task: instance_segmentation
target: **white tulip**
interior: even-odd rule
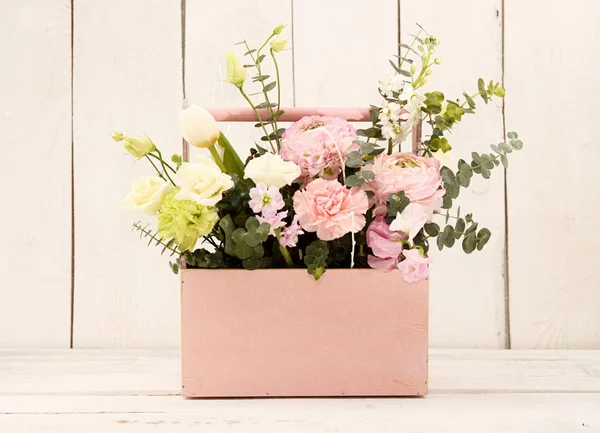
[[[285,161],[278,155],[270,153],[266,153],[261,156],[250,161],[245,168],[245,178],[250,178],[256,183],[262,182],[269,186],[273,186],[280,188],[286,185],[291,185],[292,182],[300,176],[301,172],[300,168],[293,162],[289,161]]]
[[[212,115],[205,109],[196,105],[181,110],[180,117],[180,129],[182,137],[189,143],[200,148],[207,148],[212,146],[220,137],[220,131],[216,122]]]
[[[167,194],[172,191],[174,187],[171,184],[160,178],[155,176],[138,176],[133,182],[131,186],[130,192],[127,197],[123,200],[122,205],[126,208],[132,210],[137,210],[142,211],[149,215],[154,215],[161,207]]]
[[[197,163],[192,163],[186,162],[182,164],[177,173],[178,178],[181,189],[177,194],[175,198],[179,200],[190,200],[202,205],[209,206],[214,206],[223,198],[223,192],[233,188],[234,184],[230,176],[223,173],[220,169],[210,157],[206,155],[199,155]]]

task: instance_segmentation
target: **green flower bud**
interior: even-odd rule
[[[122,136],[122,140],[124,141],[124,147],[129,153],[138,158],[141,158],[156,149],[153,143],[148,137],[138,137]]]
[[[281,33],[286,26],[285,24],[281,24],[273,29],[273,34],[277,35],[281,34]]]
[[[123,140],[124,136],[124,135],[118,132],[114,132],[112,136],[112,137],[114,141],[119,142]]]
[[[441,59],[440,57],[436,57],[434,60],[434,62],[436,65],[440,65],[441,63]]]
[[[271,41],[270,46],[271,50],[275,52],[279,52],[283,50],[286,46],[286,45],[288,41],[289,40],[285,39],[276,38]]]
[[[414,64],[412,64],[410,68],[410,72],[413,77],[416,74],[417,70],[417,66]]]
[[[241,88],[246,78],[246,71],[239,61],[235,53],[228,53],[226,56],[226,63],[227,77],[226,81],[234,85],[239,88]]]

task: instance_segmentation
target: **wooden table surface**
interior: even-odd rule
[[[430,395],[425,398],[388,398],[197,400],[185,400],[179,394],[179,355],[177,351],[135,350],[2,350],[0,354],[0,433],[41,432],[87,433],[104,432],[283,432],[445,432],[532,432],[536,433],[565,432],[600,432],[600,351],[553,351],[431,350],[430,369]]]

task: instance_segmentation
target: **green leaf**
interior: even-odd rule
[[[468,105],[472,109],[476,108],[476,104],[474,100],[465,92],[462,94],[464,95]]]
[[[453,199],[450,197],[446,195],[444,195],[443,200],[442,209],[448,209],[452,208],[453,203],[452,202]]]
[[[443,250],[444,244],[443,238],[442,236],[438,236],[436,240],[436,242],[437,246],[440,251]]]
[[[485,179],[489,179],[491,176],[491,172],[487,167],[483,166],[482,168],[481,166],[481,174]]]
[[[255,50],[257,49],[251,49],[247,51],[244,55],[249,55],[257,51]]]
[[[276,87],[277,83],[275,81],[270,83],[269,83],[264,87],[264,91],[267,92],[274,89]]]
[[[500,148],[496,145],[492,144],[491,146],[490,144],[491,149],[498,154],[502,154],[503,153]]]
[[[362,154],[358,151],[353,151],[348,154],[348,156],[345,165],[348,167],[354,168],[359,167],[363,164]]]
[[[458,218],[455,225],[455,235],[456,239],[460,238],[464,233],[466,225],[465,221],[461,218]]]
[[[485,84],[483,79],[481,78],[479,78],[478,81],[477,86],[478,84],[478,90],[482,95],[486,93]]]
[[[516,150],[520,150],[523,148],[523,144],[521,140],[515,140],[510,142],[511,146]]]
[[[235,255],[240,259],[246,259],[252,257],[254,253],[254,248],[253,248],[249,246],[244,242],[239,242],[241,243],[236,243],[235,250]]]
[[[442,237],[444,245],[449,248],[450,248],[454,245],[455,241],[454,230],[452,226],[451,225],[447,225],[442,233],[441,237]]]
[[[248,231],[255,230],[259,229],[260,223],[256,217],[249,217],[246,221],[245,226]]]
[[[465,231],[465,235],[467,235],[475,232],[478,226],[478,223],[474,222],[468,218],[466,217],[467,222],[471,223],[471,224]]]
[[[262,55],[261,55],[257,58],[256,63],[258,65],[264,60],[265,56],[264,54]]]
[[[369,170],[363,170],[362,173],[362,177],[366,180],[374,179],[375,176],[373,172]]]
[[[244,241],[246,236],[248,235],[247,231],[242,228],[237,228],[231,235],[231,239],[237,244],[238,244]]]
[[[401,213],[406,207],[409,203],[409,199],[405,195],[404,190],[394,194],[390,194],[388,197],[388,216],[394,218],[396,217],[397,213]]]
[[[252,81],[255,82],[263,81],[271,77],[269,76],[271,75],[260,75],[252,78]]]
[[[508,159],[506,155],[504,154],[502,154],[500,158],[501,162],[504,167],[504,168],[508,168]]]
[[[363,177],[356,175],[351,175],[346,178],[346,186],[351,187],[355,187],[359,186],[363,184],[365,180]]]
[[[396,72],[400,72],[400,70],[398,66],[390,59],[389,62],[390,64]]]
[[[429,236],[434,237],[439,235],[440,229],[439,225],[433,222],[432,222],[424,224],[424,229],[425,231]]]
[[[362,143],[360,146],[361,152],[364,154],[369,154],[375,150],[375,145],[371,143]]]
[[[272,107],[277,107],[277,104],[275,103],[270,103],[265,102],[258,104],[255,108],[259,109],[270,108],[268,107],[274,108]]]
[[[477,244],[476,240],[476,236],[475,233],[471,233],[465,237],[462,242],[462,247],[464,252],[468,254],[471,254],[475,249]]]
[[[512,131],[510,132],[508,132],[507,137],[508,139],[513,140],[517,139],[518,138],[518,134],[516,132]]]
[[[400,70],[399,68],[398,73],[401,75],[405,76],[409,78],[413,77],[412,76],[408,71],[401,69]]]
[[[477,251],[481,251],[483,248],[488,242],[491,236],[491,234],[490,230],[486,228],[483,228],[478,232],[477,237]]]

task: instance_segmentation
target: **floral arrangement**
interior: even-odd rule
[[[141,211],[156,218],[157,230],[135,223],[133,228],[175,258],[169,265],[177,273],[183,259],[190,268],[242,268],[250,270],[273,267],[304,267],[318,280],[328,268],[372,268],[388,271],[398,268],[405,281],[412,282],[428,277],[431,260],[427,253],[434,239],[439,249],[452,247],[462,239],[462,248],[468,254],[483,248],[490,238],[490,230],[479,227],[472,215],[450,212],[461,189],[468,187],[474,174],[489,178],[492,170],[501,164],[507,167],[507,154],[523,147],[515,132],[507,134],[508,142],[491,146],[492,153],[472,153],[472,161],[460,160],[452,166],[449,133],[467,115],[475,113],[477,98],[487,104],[493,98],[503,98],[505,91],[499,84],[479,79],[477,92],[449,100],[441,91],[425,91],[424,86],[440,59],[434,56],[439,41],[421,28],[409,45],[401,44],[401,55],[390,61],[394,72],[379,84],[381,103],[370,107],[371,127],[357,130],[344,119],[321,116],[307,116],[285,128],[281,128],[280,81],[277,59],[288,43],[279,36],[285,28],[280,24],[257,50],[242,41],[247,64],[242,65],[234,53],[227,54],[227,81],[237,88],[254,112],[263,135],[246,160],[242,160],[208,111],[198,106],[183,109],[180,115],[181,135],[189,144],[210,151],[188,160],[174,154],[168,162],[150,138],[113,134],[135,158],[148,160],[157,175],[135,178],[124,204],[128,208]],[[407,142],[412,130],[423,126],[429,132],[414,150]],[[246,89],[253,84],[260,86],[261,103],[254,103]],[[274,79],[265,73],[265,60],[268,55],[275,71]]]

